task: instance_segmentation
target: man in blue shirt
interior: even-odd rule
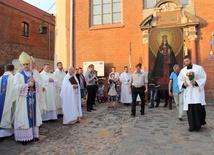
[[[168,87],[169,87],[169,95],[172,97],[173,96],[175,103],[179,113],[179,116],[178,117],[180,121],[182,121],[183,113],[183,91],[180,90],[178,84],[178,77],[180,70],[180,68],[178,64],[176,64],[173,66],[173,70],[174,70],[170,75],[170,79]]]

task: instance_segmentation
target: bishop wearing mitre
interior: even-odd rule
[[[40,90],[40,85],[36,82],[39,80],[35,78],[33,74],[32,69],[32,61],[30,56],[24,52],[23,51],[19,57],[19,59],[22,69],[15,75],[14,80],[14,92],[16,96],[15,98],[16,100],[16,106],[14,120],[14,132],[15,140],[20,142],[24,145],[25,145],[30,141],[34,140],[38,141],[39,139],[39,127],[42,123],[42,120],[40,110],[40,106],[37,97],[36,93],[41,93],[37,91]]]

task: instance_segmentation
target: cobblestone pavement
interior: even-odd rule
[[[106,103],[97,106],[98,110],[91,113],[85,112],[85,106],[83,109],[85,119],[84,117],[79,123],[72,125],[62,125],[62,116],[56,121],[47,122],[43,124],[40,129],[40,142],[32,142],[25,146],[14,141],[14,137],[7,138],[0,143],[0,154],[10,155],[17,154],[23,155],[26,154],[35,155],[39,154],[48,155],[114,155],[159,155],[174,155],[178,154],[193,155],[214,155],[214,103],[206,107],[207,115],[207,125],[203,127],[201,131],[197,132],[187,132],[188,124],[186,116],[182,122],[177,119],[177,110],[174,105],[172,110],[168,110],[167,108],[163,108],[163,103],[157,108],[150,109],[146,106],[146,114],[143,116],[140,115],[140,106],[137,107],[137,117],[130,117],[130,107],[125,107],[120,104],[117,109],[108,109]]]

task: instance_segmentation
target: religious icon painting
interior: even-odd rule
[[[155,28],[150,30],[149,41],[149,67],[150,79],[154,79],[155,83],[161,86],[160,89],[166,89],[169,81],[169,78],[170,74],[173,70],[173,65],[178,63],[181,67],[182,66],[183,50],[183,31],[181,28],[175,27],[171,27],[173,28]]]

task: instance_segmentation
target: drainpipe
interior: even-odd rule
[[[70,7],[70,65],[73,66],[74,66],[74,55],[73,57],[74,53],[73,53],[74,51],[74,32],[73,34],[74,30],[74,0],[71,0]]]
[[[48,22],[49,26],[48,30],[49,28],[48,37],[48,58],[50,61],[50,51],[51,47],[50,42],[51,36],[50,31],[51,33],[50,28],[50,20],[49,23]]]

